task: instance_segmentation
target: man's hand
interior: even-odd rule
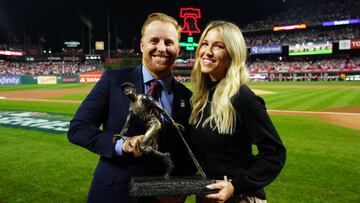
[[[128,137],[123,143],[122,148],[123,152],[127,153],[131,153],[135,156],[133,157],[140,157],[142,155],[142,151],[140,149],[140,144],[143,137],[143,135],[136,135],[138,136]]]

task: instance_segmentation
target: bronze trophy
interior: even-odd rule
[[[114,135],[113,142],[124,137],[128,131],[132,121],[134,118],[139,119],[145,124],[147,129],[140,145],[140,150],[146,154],[151,154],[155,156],[167,166],[165,176],[156,176],[132,177],[129,185],[130,191],[130,196],[136,197],[147,196],[163,196],[196,195],[207,194],[217,192],[217,190],[210,190],[205,186],[216,182],[212,179],[207,179],[205,174],[195,157],[192,151],[181,133],[183,126],[173,120],[163,107],[155,100],[151,97],[145,94],[137,94],[133,84],[127,82],[122,85],[122,90],[127,97],[131,100],[130,104],[128,117],[124,126],[119,134]],[[176,129],[188,151],[197,169],[200,176],[171,177],[170,174],[174,166],[169,153],[167,152],[161,152],[156,149],[157,141],[157,136],[162,127],[162,122],[159,116],[159,114],[163,115],[164,119],[168,120]]]

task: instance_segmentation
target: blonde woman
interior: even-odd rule
[[[197,197],[197,202],[266,202],[266,196],[263,188],[274,180],[283,168],[286,157],[286,150],[270,118],[267,113],[263,99],[255,95],[253,91],[245,84],[249,77],[245,65],[247,54],[245,42],[240,30],[234,23],[223,21],[213,21],[206,27],[201,36],[196,53],[196,61],[192,73],[192,78],[194,90],[191,98],[192,110],[190,121],[192,128],[190,140],[196,156],[206,175],[219,181],[206,187],[213,189],[219,189],[218,193]],[[257,146],[257,154],[252,153],[253,146]]]

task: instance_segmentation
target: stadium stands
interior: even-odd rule
[[[344,80],[354,78],[360,78],[360,1],[347,0],[339,1],[323,1],[300,3],[295,7],[290,7],[283,12],[274,14],[264,19],[242,26],[241,25],[248,48],[249,56],[247,66],[253,80],[287,81],[332,80]],[[20,60],[11,60],[11,57],[0,60],[0,76],[16,76],[23,75],[27,76],[76,75],[87,72],[100,71],[104,69],[104,57],[94,60],[84,60],[87,56],[82,52],[76,52],[74,61],[74,49],[68,53],[58,54],[53,54],[49,56],[42,55],[43,59],[25,62]],[[180,56],[175,65],[174,72],[178,81],[189,81],[192,67],[194,63],[194,52],[187,52],[182,49]],[[124,65],[138,63],[138,60],[129,60],[133,57],[140,57],[135,54],[133,49],[120,49],[110,55],[122,61]],[[283,26],[284,30],[276,31],[275,26]],[[0,49],[12,49],[1,44]],[[287,29],[295,27],[303,29]]]
[[[345,1],[300,2],[302,3],[281,13],[277,13],[264,19],[242,26],[242,28],[248,49],[249,55],[247,67],[250,71],[252,80],[271,81],[294,81],[327,80],[351,80],[360,78],[360,14],[358,11],[360,7],[360,1],[343,0]],[[192,63],[178,62],[176,66],[175,72],[181,80],[189,76]],[[283,30],[278,29],[281,25]],[[293,28],[304,28],[302,29],[291,29]]]
[[[52,62],[54,63],[46,62],[18,62],[0,61],[0,75],[7,76],[36,76],[43,75],[47,76],[54,75],[75,75],[88,72],[99,71],[103,70],[103,64],[80,64],[68,62]]]

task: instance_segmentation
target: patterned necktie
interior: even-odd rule
[[[152,80],[150,84],[150,87],[147,94],[152,97],[156,100],[158,99],[158,95],[160,84],[157,80]]]
[[[152,80],[150,84],[150,87],[147,94],[153,98],[154,98],[154,100],[158,101],[159,93],[161,86],[161,84],[156,80]],[[155,113],[158,118],[160,118],[160,114],[158,110],[154,110]]]

